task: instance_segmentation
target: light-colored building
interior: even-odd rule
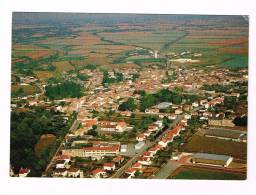
[[[214,166],[219,166],[228,167],[233,160],[233,158],[232,156],[224,155],[213,154],[203,153],[197,153],[193,155],[192,159],[192,163],[197,164],[207,165]]]

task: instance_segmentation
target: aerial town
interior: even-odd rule
[[[205,16],[173,15],[168,16],[111,14],[107,15],[83,14],[71,17],[66,13],[54,15],[41,13],[13,13],[13,20],[11,94],[11,137],[10,176],[17,177],[115,178],[124,179],[199,179],[242,180],[246,179],[247,161],[248,55],[248,19],[242,16]]]

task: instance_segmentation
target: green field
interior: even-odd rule
[[[244,180],[247,178],[245,177],[247,176],[238,174],[223,172],[218,171],[203,169],[185,168],[181,168],[183,169],[171,178],[174,179],[193,179],[212,180]]]

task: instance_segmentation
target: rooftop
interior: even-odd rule
[[[194,158],[206,159],[213,160],[224,161],[228,161],[231,156],[225,155],[212,154],[206,153],[196,153],[195,155],[194,153]]]

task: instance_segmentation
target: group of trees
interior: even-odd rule
[[[171,102],[175,104],[180,104],[182,101],[182,95],[179,94],[179,93],[171,91],[167,89],[163,89],[154,94],[146,94],[142,96],[140,104],[140,110],[143,111],[148,108],[162,102]]]
[[[122,82],[124,79],[123,74],[118,72],[114,72],[114,77],[110,77],[109,73],[107,72],[109,71],[104,70],[103,73],[103,79],[102,83],[104,84],[108,84]]]
[[[123,104],[120,104],[118,109],[121,111],[126,111],[126,110],[130,111],[134,111],[137,107],[137,106],[134,99],[131,97],[129,97],[127,101],[122,103]]]
[[[239,116],[234,119],[234,123],[236,126],[240,126],[247,127],[247,116]]]
[[[231,89],[231,86],[229,85],[213,84],[211,85],[207,84],[204,84],[202,87],[203,90],[212,91],[218,92],[222,92],[224,93]]]
[[[82,90],[83,90],[82,86],[79,84],[75,83],[71,81],[64,81],[63,83],[51,85],[46,86],[45,90],[46,90],[45,94],[48,98],[52,99],[56,99],[69,98],[81,97],[83,94]]]
[[[10,161],[13,168],[14,172],[18,172],[21,167],[31,169],[30,176],[40,176],[46,167],[51,157],[55,151],[60,139],[67,133],[67,128],[66,123],[63,117],[53,111],[46,110],[41,108],[35,108],[35,110],[31,111],[24,112],[12,111],[11,116],[11,136]],[[57,138],[55,142],[46,148],[39,154],[34,152],[34,148],[39,139],[42,134],[54,134]]]
[[[131,120],[130,124],[133,125],[134,125],[134,129],[138,131],[142,131],[147,129],[150,124],[152,124],[152,123],[157,121],[157,117],[156,116],[152,116],[148,115],[147,116],[143,116],[140,120]]]

